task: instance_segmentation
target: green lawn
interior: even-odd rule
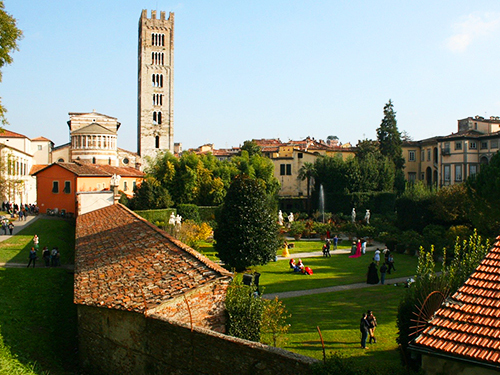
[[[283,299],[285,305],[292,316],[290,320],[291,326],[288,336],[288,342],[285,349],[322,360],[323,352],[316,326],[321,329],[327,355],[332,352],[338,352],[345,356],[352,357],[359,366],[376,364],[377,367],[384,368],[401,365],[396,340],[397,332],[396,323],[397,307],[406,288],[387,285],[387,286],[313,295]],[[369,309],[373,310],[378,322],[378,326],[376,330],[377,344],[368,345],[369,349],[365,350],[360,349],[360,340],[359,323],[362,313]]]
[[[73,303],[73,274],[69,270],[40,267],[34,268],[0,268],[0,374],[69,374],[77,372],[77,322],[76,307]],[[74,224],[61,220],[40,219],[10,239],[0,243],[0,258],[2,262],[27,262],[27,256],[33,235],[37,233],[41,239],[41,246],[60,246],[62,263],[73,263],[74,251]]]
[[[302,259],[305,266],[310,266],[313,270],[313,275],[305,275],[292,272],[289,266],[289,260],[280,260],[276,262],[271,262],[264,266],[259,266],[254,268],[257,272],[261,273],[260,281],[260,285],[265,288],[264,293],[276,293],[290,291],[311,289],[356,283],[366,282],[366,275],[373,253],[370,252],[359,258],[351,258],[346,254],[333,255],[328,258],[320,257],[306,258]],[[411,256],[400,254],[394,254],[396,271],[386,276],[386,283],[390,283],[390,279],[410,276],[415,274],[417,262],[417,258]]]
[[[75,228],[74,223],[70,221],[41,218],[17,234],[5,241],[0,243],[0,262],[11,263],[27,263],[30,249],[33,245],[32,239],[36,233],[40,238],[40,248],[38,252],[38,256],[37,265],[42,266],[43,262],[42,257],[42,247],[47,246],[50,250],[55,246],[59,247],[61,264],[72,264],[74,259],[74,236]]]

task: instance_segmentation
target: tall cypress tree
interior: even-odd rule
[[[398,130],[396,118],[396,112],[394,111],[393,102],[390,100],[384,107],[384,117],[379,128],[377,130],[377,138],[379,142],[379,147],[382,154],[389,157],[394,163],[397,170],[402,170],[404,167],[404,160],[402,154],[402,145],[401,134]]]

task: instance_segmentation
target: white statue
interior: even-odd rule
[[[179,226],[180,227],[182,219],[183,218],[179,215],[178,214],[175,218],[175,224]]]
[[[176,222],[176,220],[175,216],[173,212],[172,211],[169,219],[169,223],[168,221],[169,225],[170,225],[174,226]]]
[[[288,220],[291,224],[294,220],[294,216],[292,211],[288,216]]]
[[[283,226],[283,215],[281,210],[279,210],[278,219],[279,225],[282,226]]]
[[[354,223],[356,220],[356,212],[354,206],[351,213],[351,221]]]
[[[365,215],[365,220],[367,224],[370,224],[370,215],[371,217],[370,211],[371,210],[367,209]]]
[[[116,174],[113,174],[111,178],[111,182],[110,184],[112,187],[120,185],[119,184],[119,182],[121,178],[121,176]]]

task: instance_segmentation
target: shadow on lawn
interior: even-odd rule
[[[0,295],[2,295],[2,304],[0,304],[0,335],[9,351],[24,365],[31,367],[35,364],[34,372],[41,373],[63,374],[68,372],[75,373],[77,369],[77,320],[76,307],[73,303],[73,273],[60,269],[22,269],[6,268],[0,270]]]

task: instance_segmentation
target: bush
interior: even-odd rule
[[[252,341],[259,342],[261,335],[262,316],[264,309],[264,300],[258,296],[255,296],[256,291],[255,287],[244,285],[240,282],[235,281],[228,287],[225,301],[226,307],[226,311],[228,315],[227,328],[228,335]]]
[[[287,323],[287,319],[292,316],[288,313],[282,301],[279,301],[277,296],[275,299],[265,301],[262,319],[262,326],[261,330],[262,336],[262,343],[275,346],[276,347],[286,343],[286,335],[291,325]]]
[[[139,210],[133,211],[137,214],[145,219],[151,223],[160,222],[168,223],[171,213],[177,214],[175,209],[159,209],[157,210]]]
[[[185,220],[182,224],[180,229],[176,237],[182,242],[195,249],[198,249],[200,242],[205,241],[212,235],[212,228],[206,223],[197,224],[197,223],[191,220]]]
[[[306,229],[306,226],[304,221],[300,220],[301,221],[296,221],[292,222],[290,227],[289,234],[289,235],[293,237],[298,238],[302,237],[302,236]]]
[[[398,242],[398,250],[402,249],[401,250],[411,255],[415,255],[420,247],[423,246],[423,237],[418,232],[411,230],[403,232],[399,237]]]
[[[177,212],[183,219],[188,220],[195,221],[193,222],[200,223],[201,221],[198,206],[194,204],[179,204],[177,207]]]

